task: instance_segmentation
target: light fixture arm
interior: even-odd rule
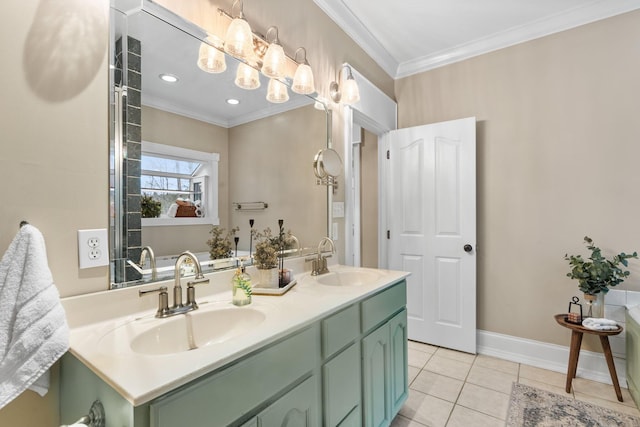
[[[232,5],[231,10],[231,16],[234,17],[233,12],[235,7],[239,4],[240,7],[239,12],[237,16],[237,18],[244,19],[243,4],[243,0],[235,0]]]
[[[270,26],[267,30],[264,38],[267,43],[271,43],[275,44],[280,45],[280,43],[278,35],[278,27],[276,26]],[[269,35],[271,31],[275,31],[275,38],[271,41],[269,41]]]
[[[294,56],[294,61],[299,64],[302,64],[309,65],[306,55],[307,55],[306,50],[304,47],[300,47],[295,51]],[[302,51],[304,55],[303,57],[304,59],[302,62],[298,61],[298,52],[299,52]]]

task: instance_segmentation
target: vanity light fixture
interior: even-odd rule
[[[295,52],[294,57],[294,61],[298,63],[291,88],[295,92],[303,95],[307,95],[315,92],[313,73],[306,58],[306,49],[303,47],[299,47]],[[304,52],[303,61],[299,62],[297,58],[300,51]]]
[[[260,87],[260,79],[258,71],[250,66],[244,63],[239,63],[237,70],[235,81],[235,84],[239,87],[243,89],[252,90],[256,89]]]
[[[348,74],[345,80],[343,80],[341,89],[338,82],[334,81],[331,83],[329,88],[331,99],[336,103],[341,101],[347,105],[352,105],[356,103],[360,100],[359,88],[353,76],[351,66],[344,64],[341,69],[346,69]]]
[[[285,68],[286,58],[284,50],[279,41],[278,36],[278,27],[272,26],[267,30],[265,38],[268,43],[269,34],[271,31],[275,30],[275,38],[269,45],[263,58],[263,64],[261,70],[262,73],[266,76],[273,79],[279,79],[285,77]]]
[[[267,95],[266,98],[269,102],[276,103],[283,103],[289,100],[289,97],[287,87],[283,83],[276,79],[271,78],[269,82]]]
[[[209,36],[200,45],[197,65],[202,70],[209,73],[220,73],[226,71],[226,66],[225,53],[218,49],[222,47],[222,41],[218,38],[214,36]]]
[[[174,83],[178,82],[179,78],[176,76],[171,74],[165,73],[163,73],[159,75],[159,78],[165,82],[170,83]]]
[[[244,18],[242,0],[235,0],[231,8],[232,13],[235,6],[239,4],[240,8],[239,13],[236,18],[232,20],[226,33],[224,44],[224,50],[228,53],[237,58],[244,59],[249,59],[252,54],[253,46],[253,34],[248,23]]]

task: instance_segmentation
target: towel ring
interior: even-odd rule
[[[71,425],[84,424],[90,427],[105,427],[105,417],[104,408],[102,404],[99,400],[93,401],[93,403],[88,414],[84,416],[78,420]],[[64,425],[60,427],[68,427]]]

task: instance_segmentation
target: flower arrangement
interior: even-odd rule
[[[252,229],[252,237],[256,242],[255,247],[254,258],[257,269],[269,269],[278,267],[278,254],[280,250],[292,247],[294,241],[290,230],[286,232],[282,231],[276,236],[272,234],[271,229],[268,227],[261,232]]]
[[[218,226],[213,226],[209,233],[213,236],[206,242],[209,247],[210,259],[214,260],[215,259],[228,258],[232,256],[232,238],[239,229],[239,227],[231,228],[225,235],[225,228]]]
[[[565,260],[569,261],[571,271],[566,275],[571,278],[579,281],[579,289],[587,295],[594,295],[600,293],[607,294],[609,287],[613,287],[623,282],[631,273],[624,270],[619,266],[628,267],[628,259],[633,258],[638,258],[637,251],[632,254],[626,254],[622,252],[609,260],[603,257],[601,253],[601,249],[595,246],[592,239],[585,235],[584,241],[591,252],[588,260],[583,259],[581,255],[565,255]]]

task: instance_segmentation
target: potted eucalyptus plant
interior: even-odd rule
[[[614,256],[610,259],[605,258],[601,253],[601,249],[593,244],[593,240],[586,235],[583,240],[592,254],[585,260],[581,255],[565,255],[565,260],[569,261],[570,271],[567,276],[578,281],[578,288],[584,293],[584,297],[589,305],[594,317],[603,317],[604,300],[604,295],[609,291],[609,287],[614,287],[621,283],[630,275],[629,271],[622,269],[628,267],[628,259],[633,258],[638,258],[637,251],[630,254],[622,252]]]
[[[279,284],[278,262],[279,252],[283,249],[291,247],[293,243],[291,231],[283,232],[275,236],[272,233],[271,229],[268,227],[261,232],[251,229],[252,237],[256,242],[253,256],[255,265],[258,271],[258,280],[257,285],[262,287],[277,288]]]

